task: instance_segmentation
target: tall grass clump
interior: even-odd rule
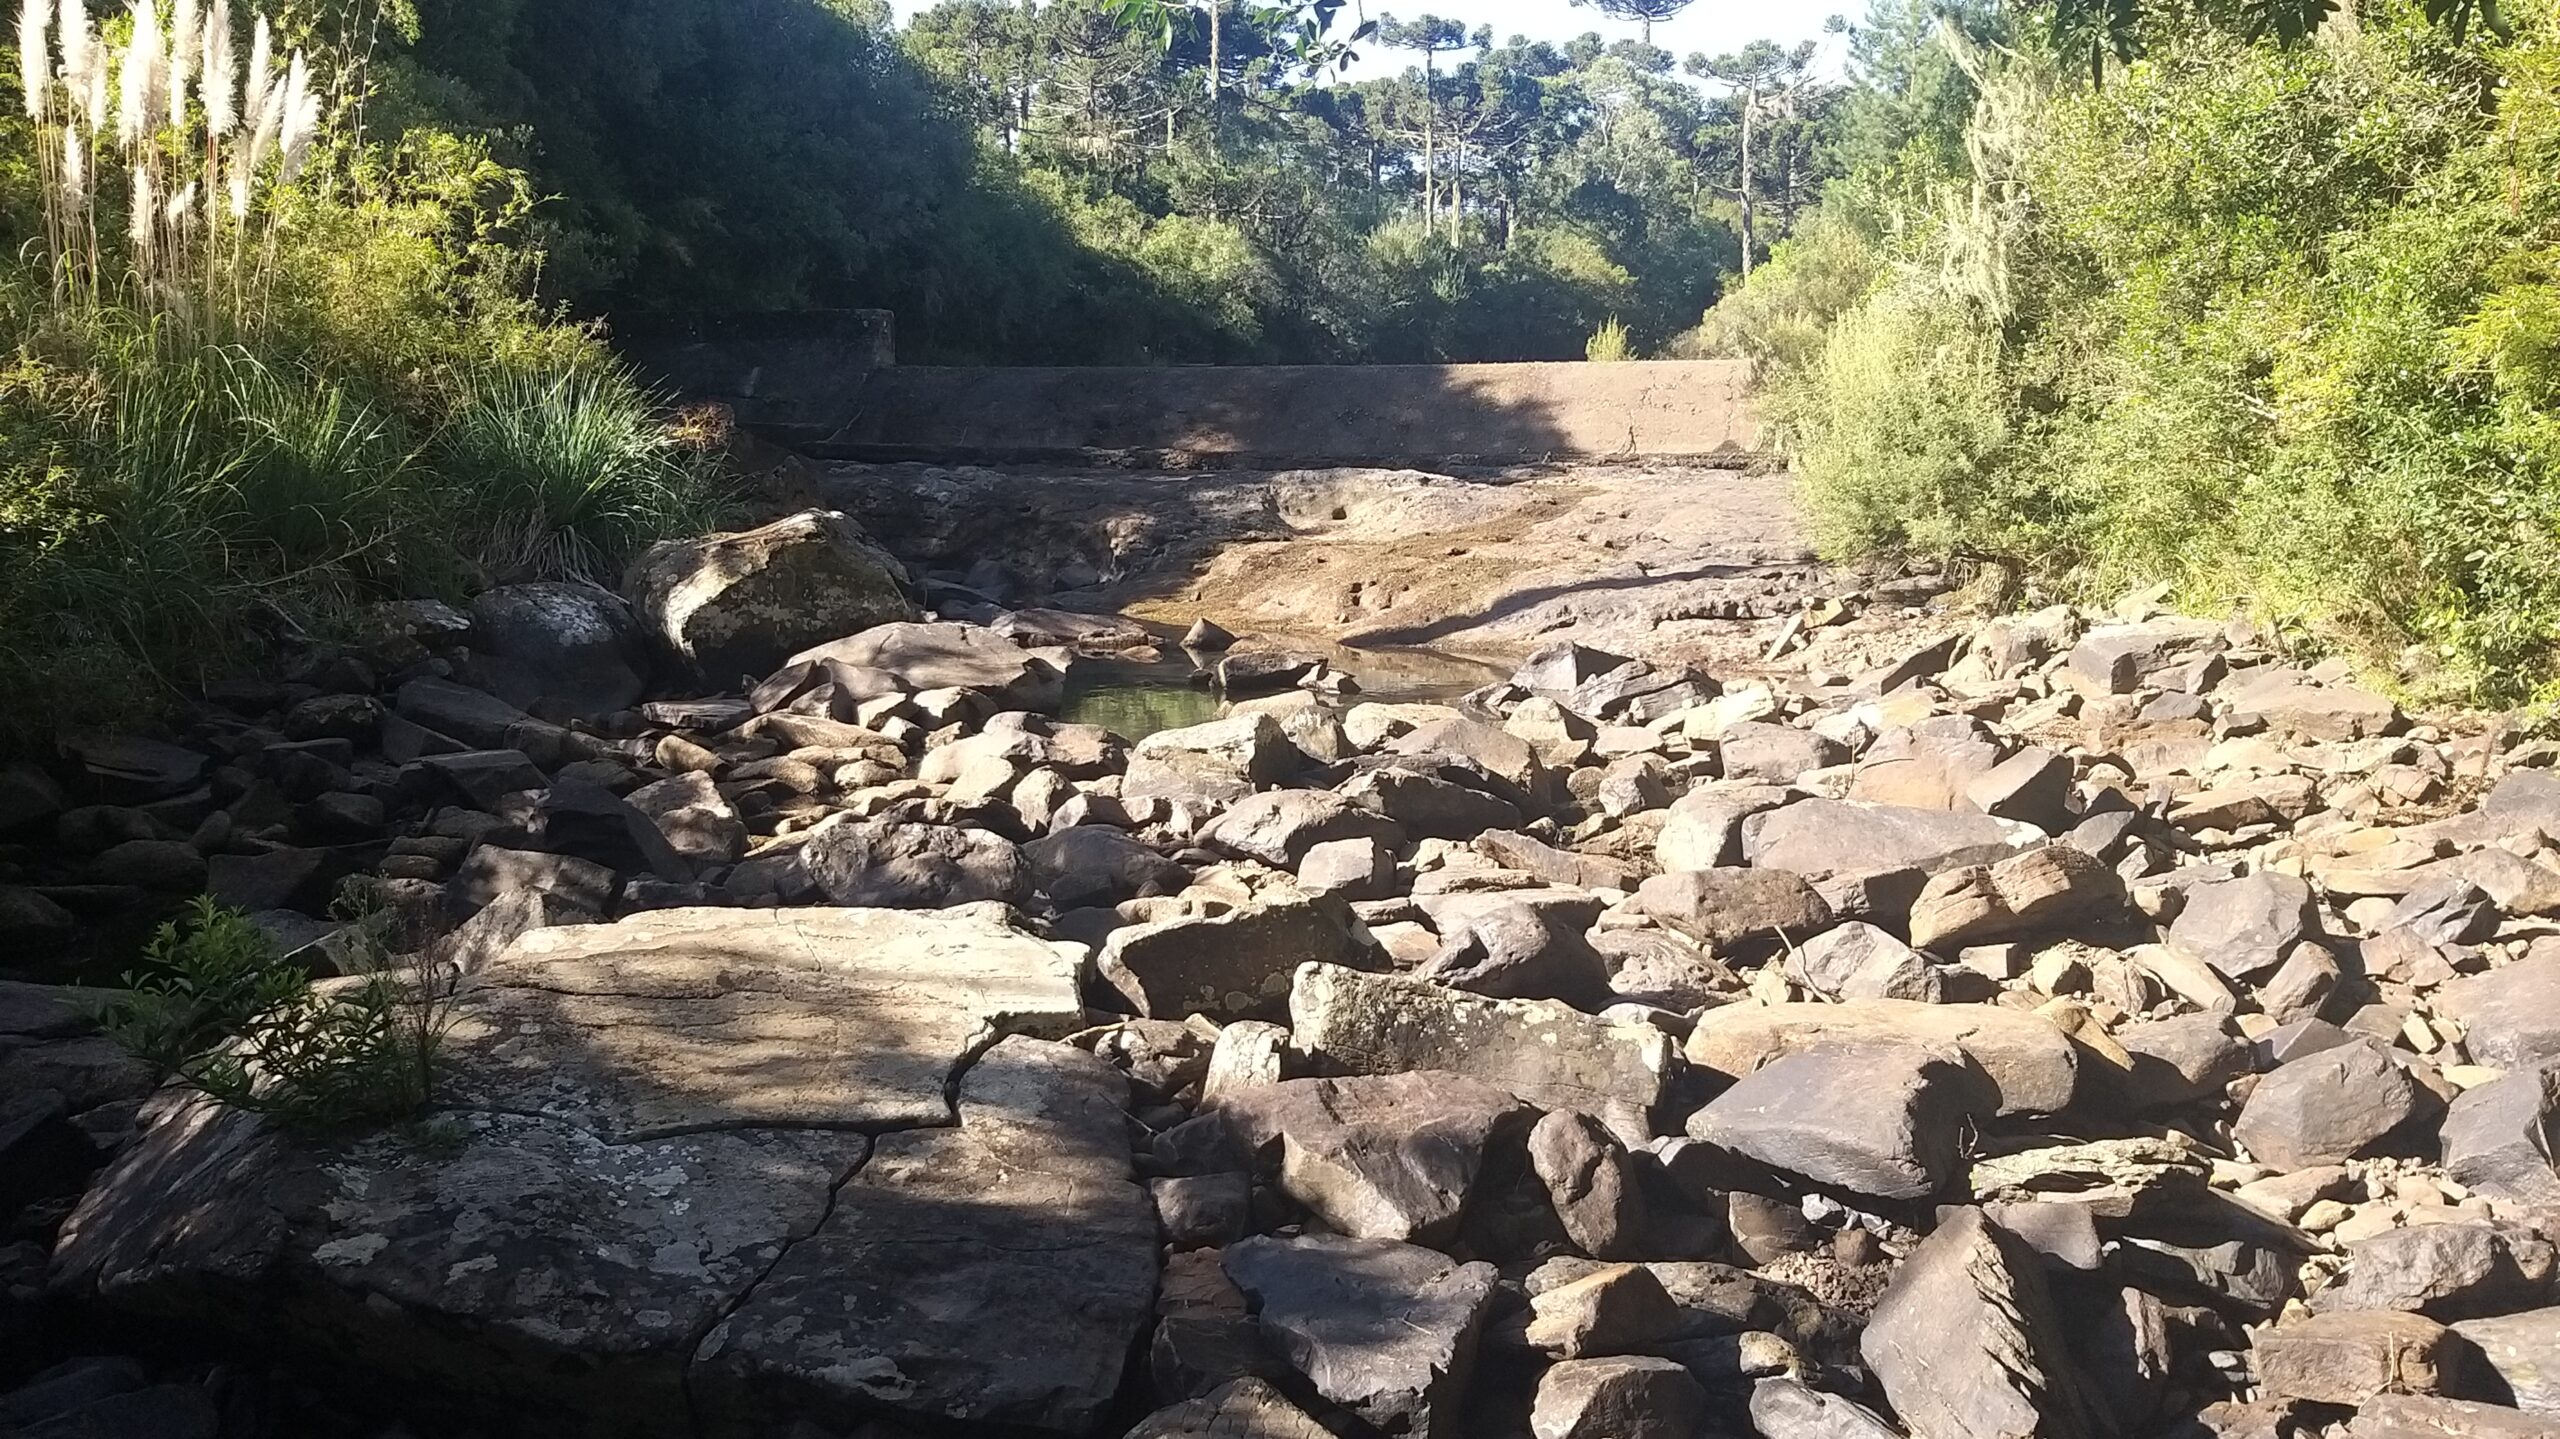
[[[658,423],[657,407],[585,330],[554,320],[533,297],[541,257],[529,238],[532,198],[523,176],[494,163],[479,142],[429,128],[365,135],[363,42],[287,47],[278,23],[222,0],[135,0],[100,25],[82,0],[23,0],[16,30],[20,112],[0,129],[0,219],[17,262],[0,268],[0,741],[70,725],[135,719],[207,672],[253,661],[271,632],[322,623],[338,606],[558,573],[608,574],[645,543],[706,520],[705,485]]]

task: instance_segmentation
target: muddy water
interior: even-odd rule
[[[1115,658],[1079,659],[1069,671],[1061,717],[1069,721],[1102,725],[1134,741],[1158,731],[1217,720],[1225,710],[1224,698],[1208,681],[1202,664],[1214,665],[1216,656],[1194,658],[1168,643],[1156,659],[1144,662]],[[1359,688],[1339,700],[1345,706],[1369,701],[1395,703],[1443,703],[1509,674],[1509,668],[1428,649],[1357,649],[1327,643],[1286,641],[1256,636],[1251,647],[1323,656],[1331,667],[1352,676]]]

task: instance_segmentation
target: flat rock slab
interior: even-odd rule
[[[1740,1078],[1785,1055],[1830,1044],[1858,1042],[1895,1042],[1952,1048],[1977,1065],[1996,1087],[1999,1114],[2059,1113],[2070,1105],[2078,1084],[2078,1056],[2068,1035],[2040,1016],[1988,1005],[1942,1005],[1882,998],[1825,1004],[1731,1005],[1702,1014],[1686,1045],[1690,1062]]]
[[[192,1100],[165,1117],[101,1176],[66,1227],[55,1260],[55,1284],[76,1300],[195,1327],[258,1333],[271,1345],[320,1367],[359,1366],[370,1379],[504,1408],[514,1420],[587,1436],[687,1434],[681,1372],[694,1342],[792,1242],[817,1227],[832,1188],[860,1163],[869,1141],[850,1133],[760,1130],[614,1144],[562,1120],[480,1113],[439,1117],[429,1148],[397,1131],[329,1152],[296,1146],[242,1112]]]
[[[1388,1074],[1425,1069],[1449,1070],[1491,1084],[1543,1109],[1578,1109],[1611,1121],[1613,1129],[1644,1139],[1648,1120],[1664,1100],[1681,1063],[1670,1036],[1648,1025],[1610,1023],[1550,1001],[1495,1000],[1464,994],[1426,982],[1311,963],[1298,971],[1289,1001],[1295,1044],[1328,1065],[1358,1074]]]
[[[1464,1432],[1459,1411],[1473,1370],[1479,1336],[1499,1278],[1488,1262],[1459,1263],[1430,1249],[1384,1240],[1310,1236],[1292,1239],[1252,1237],[1227,1248],[1223,1267],[1256,1311],[1266,1345],[1283,1354],[1319,1395],[1352,1411],[1380,1431],[1416,1439],[1453,1439]]]
[[[931,1425],[1003,1426],[1080,1435],[1098,1423],[1152,1310],[1157,1270],[1156,1219],[1144,1189],[1131,1178],[1122,1077],[1103,1062],[1070,1047],[1016,1036],[995,1046],[960,1083],[958,1127],[883,1137],[870,1163],[843,1188],[818,1232],[791,1249],[739,1307],[704,1339],[691,1384],[713,1439],[776,1435],[801,1415],[844,1427],[879,1415]]]
[[[966,1058],[999,1032],[1062,1036],[1081,1024],[1077,961],[1070,952],[1006,926],[993,908],[934,912],[812,908],[769,910],[707,908],[654,911],[613,923],[533,930],[492,961],[457,1001],[446,1101],[457,1107],[560,1116],[613,1140],[770,1125],[813,1125],[873,1132],[950,1122],[947,1086]]]

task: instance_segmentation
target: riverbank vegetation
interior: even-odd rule
[[[707,518],[705,495],[642,394],[588,331],[553,319],[534,296],[530,184],[464,135],[422,128],[366,139],[368,14],[282,25],[224,2],[134,6],[93,20],[80,0],[27,0],[16,30],[19,82],[0,194],[22,261],[0,275],[0,728],[33,732],[150,714],[190,679],[240,663],[280,630],[325,622],[335,601],[461,592],[505,577],[592,572],[610,580],[637,545]]]
[[[2408,5],[2381,2],[2316,19],[2294,43],[2205,19],[2150,18],[2133,56],[2060,49],[1988,12],[1876,28],[1845,109],[1879,135],[1748,288],[1721,301],[1689,345],[1757,360],[1835,552],[1919,551],[2011,566],[2084,595],[2169,577],[2195,609],[2243,608],[2311,643],[2360,655],[2423,696],[2501,702],[2551,693],[2560,616],[2560,148],[2560,37],[2550,6],[2513,7],[2455,27]]]

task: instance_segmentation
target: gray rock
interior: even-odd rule
[[[1310,846],[1296,867],[1299,885],[1308,891],[1351,901],[1388,898],[1394,893],[1396,870],[1394,852],[1377,838],[1362,837],[1326,841]]]
[[[522,934],[460,997],[447,1047],[458,1057],[447,1083],[451,1104],[510,1112],[569,1115],[617,1144],[723,1126],[828,1126],[869,1131],[948,1122],[947,1085],[991,1032],[1064,1035],[1083,1022],[1074,955],[1012,928],[992,909],[919,913],[872,909],[710,909],[664,909],[612,923],[544,928]]]
[[[2153,1110],[2220,1098],[2228,1084],[2251,1070],[2251,1052],[2228,1015],[2198,1014],[2127,1025],[2113,1032],[2117,1043],[2130,1055],[2132,1066],[2122,1083],[2129,1103],[2137,1110]]]
[[[2070,671],[2101,693],[2125,694],[2134,691],[2153,675],[2196,656],[2220,651],[2226,644],[2219,624],[2177,616],[2139,623],[2104,626],[2089,631],[2071,651],[2067,664]]]
[[[832,903],[849,907],[942,908],[988,900],[1018,902],[1030,892],[1030,874],[1019,851],[1001,837],[981,830],[887,819],[865,820],[839,817],[813,829],[799,852],[809,874]]]
[[[2444,871],[2425,878],[2405,893],[2376,928],[2381,931],[2404,931],[2429,944],[2438,946],[2478,942],[2494,932],[2501,916],[2495,903],[2481,888],[2459,874]]]
[[[1317,845],[1346,840],[1371,840],[1391,851],[1402,849],[1407,839],[1401,827],[1384,816],[1327,791],[1287,789],[1257,794],[1237,801],[1200,833],[1202,847],[1233,857],[1255,859],[1282,869],[1297,869]]]
[[[1936,1005],[1888,999],[1862,999],[1833,1004],[1732,1005],[1702,1013],[1686,1044],[1691,1063],[1738,1079],[1792,1052],[1847,1042],[1918,1044],[1967,1061],[1990,1080],[2001,1115],[2061,1113],[2070,1107],[2079,1088],[2080,1060],[2070,1038],[2043,1016],[1992,1005]]]
[[[496,587],[475,597],[469,606],[472,629],[466,679],[525,711],[592,720],[629,708],[644,694],[650,658],[630,608],[621,598],[599,588],[573,583],[541,582]]]
[[[2465,1045],[2474,1062],[2511,1070],[2524,1070],[2560,1061],[2560,944],[2538,940],[2523,959],[2482,974],[2457,979],[2440,987],[2434,997],[2437,1011],[2461,1022],[2466,1030]]]
[[[2038,746],[2025,746],[1967,784],[1963,798],[1968,805],[1996,817],[2031,823],[2052,834],[2071,828],[2070,790],[2076,769],[2069,758]]]
[[[1553,914],[1521,905],[1508,905],[1472,915],[1446,936],[1438,953],[1414,973],[1416,977],[1492,998],[1560,1000],[1594,1010],[1606,1002],[1611,982],[1604,961],[1580,931]]]
[[[1133,797],[1158,795],[1241,802],[1256,791],[1287,780],[1302,758],[1274,718],[1265,713],[1249,712],[1197,725],[1160,731],[1139,741],[1133,748],[1124,794]],[[1344,837],[1328,833],[1320,838]]]
[[[1525,819],[1520,807],[1506,796],[1467,782],[1467,768],[1431,755],[1374,762],[1337,788],[1337,793],[1394,821],[1406,835],[1468,841],[1483,831],[1516,829]]]
[[[511,748],[423,756],[416,762],[421,769],[441,780],[472,807],[491,811],[510,794],[548,787],[550,779],[524,752]]]
[[[2272,1395],[2324,1404],[2356,1406],[2384,1393],[2457,1394],[2463,1389],[2467,1356],[2455,1332],[2421,1314],[2348,1308],[2277,1326],[2258,1335],[2251,1355],[2261,1389]]]
[[[1788,1054],[1750,1073],[1688,1120],[1689,1135],[1829,1188],[1883,1199],[1916,1200],[1942,1193],[1957,1176],[1966,1125],[1980,1105],[1983,1088],[1958,1065],[1926,1049],[1901,1044],[1838,1043]]]
[[[1754,1427],[1765,1439],[1902,1439],[1901,1434],[1868,1409],[1853,1400],[1815,1390],[1798,1379],[1783,1376],[1760,1379],[1753,1386],[1748,1410]]]
[[[1512,831],[1495,830],[1474,836],[1474,849],[1503,866],[1535,875],[1550,883],[1587,888],[1631,891],[1637,884],[1635,868],[1622,860],[1558,849],[1527,835]]]
[[[1139,1015],[1176,1020],[1197,1013],[1222,1021],[1276,1016],[1283,1008],[1299,966],[1310,963],[1365,967],[1375,962],[1346,929],[1332,904],[1312,896],[1272,893],[1265,901],[1213,916],[1189,915],[1113,929],[1096,960],[1099,974]]]
[[[1452,1439],[1462,1431],[1460,1410],[1474,1367],[1479,1334],[1496,1287],[1497,1273],[1489,1263],[1459,1264],[1431,1250],[1392,1241],[1312,1236],[1294,1239],[1248,1238],[1224,1251],[1225,1272],[1254,1304],[1266,1342],[1283,1353],[1320,1396],[1349,1410],[1373,1428],[1418,1439]]]
[[[1130,1175],[1122,1079],[1099,1060],[1067,1046],[1018,1037],[1004,1040],[968,1070],[958,1088],[958,1127],[885,1135],[811,1235],[790,1247],[737,1308],[703,1337],[690,1388],[714,1433],[771,1433],[798,1416],[846,1427],[882,1413],[924,1424],[1087,1432],[1102,1418],[1151,1311],[1158,1266],[1151,1203]]]
[[[1643,1353],[1677,1337],[1688,1321],[1657,1277],[1646,1265],[1609,1264],[1585,1275],[1533,1295],[1523,1338],[1529,1347],[1563,1359]]]
[[[2241,878],[2193,886],[2165,937],[2169,947],[2234,979],[2247,980],[2262,976],[2280,964],[2293,945],[2316,932],[2311,891],[2303,880],[2289,875],[2267,872]]]
[[[2360,1407],[2346,1439],[2548,1439],[2552,1428],[2545,1420],[2508,1406],[2428,1396],[2381,1395]]]
[[[1679,1056],[1669,1036],[1648,1025],[1609,1023],[1553,1002],[1486,999],[1458,993],[1427,982],[1319,964],[1299,969],[1289,999],[1296,1046],[1323,1062],[1357,1074],[1443,1069],[1480,1079],[1543,1109],[1579,1109],[1607,1120],[1614,1132],[1642,1139],[1679,1074]]]
[[[2480,1222],[2426,1224],[2386,1231],[2347,1245],[2348,1275],[2314,1297],[2313,1309],[2389,1309],[2420,1313],[2441,1321],[2491,1316],[2538,1305],[2548,1299],[2556,1266],[2553,1244],[2524,1227]]]
[[[1970,865],[1995,863],[2048,840],[2035,826],[1982,814],[1809,799],[1753,816],[1744,823],[1744,849],[1751,865],[1802,874],[1844,916],[1906,914],[1931,875]]]
[[[1059,649],[1028,650],[991,629],[963,623],[874,623],[872,627],[850,626],[831,631],[843,637],[809,645],[783,662],[885,672],[910,694],[962,689],[983,695],[996,710],[1045,712],[1055,710],[1061,702],[1069,656]]]
[[[745,852],[749,837],[746,824],[706,774],[689,772],[673,775],[644,786],[627,796],[629,805],[652,822],[675,853],[700,866],[713,867],[734,864]]]
[[[568,856],[482,845],[470,852],[446,889],[448,904],[463,918],[506,894],[522,890],[536,891],[599,914],[610,906],[614,890],[613,872],[599,864]]]
[[[1333,1230],[1353,1237],[1443,1244],[1454,1236],[1474,1186],[1496,1144],[1514,1143],[1529,1121],[1530,1111],[1500,1089],[1442,1070],[1400,1074],[1290,1080],[1238,1090],[1223,1098],[1218,1109],[1281,1189],[1323,1219]]]
[[[2399,711],[2389,699],[2352,685],[2314,683],[2305,672],[2281,666],[2265,666],[2235,674],[2215,695],[2227,704],[2230,721],[2237,728],[2259,727],[2275,733],[2317,741],[2346,742],[2390,733],[2400,727]]]
[[[1828,737],[1786,725],[1760,721],[1747,721],[1726,726],[1718,741],[1720,772],[1726,780],[1752,780],[1780,786],[1792,784],[1801,773],[1845,762],[1850,757],[1846,748]]]
[[[1140,896],[1177,893],[1190,882],[1190,871],[1119,829],[1096,825],[1070,827],[1021,846],[1021,856],[1029,868],[1034,889],[1047,894],[1061,909],[1105,905]]]
[[[194,894],[205,889],[209,872],[205,856],[183,840],[133,839],[112,846],[92,858],[82,871],[92,882],[133,887],[169,894]]]
[[[2289,1062],[2261,1077],[2233,1126],[2234,1137],[2262,1162],[2287,1170],[2339,1162],[2362,1153],[2421,1111],[2422,1091],[2377,1043],[2360,1039]]]
[[[1152,1414],[1128,1432],[1124,1439],[1332,1439],[1331,1433],[1288,1400],[1281,1392],[1261,1378],[1246,1377],[1231,1381],[1199,1399],[1189,1400]]]
[[[2511,1073],[2460,1094],[2450,1105],[2439,1133],[2447,1175],[2481,1195],[2522,1204],[2560,1206],[2560,1110],[2560,1070],[2548,1066]]]
[[[2560,1420],[2560,1307],[2547,1307],[2502,1316],[2465,1320],[2453,1326],[2458,1336],[2474,1345],[2493,1378],[2490,1394],[2458,1394],[2454,1397],[2496,1397],[2511,1402],[2516,1409],[2551,1420]]]
[[[1747,819],[1785,804],[1790,797],[1788,790],[1773,786],[1729,782],[1696,786],[1672,804],[1655,843],[1655,859],[1665,871],[1701,870],[1742,864],[1744,856],[1743,833]]]
[[[1602,1261],[1641,1258],[1654,1240],[1653,1215],[1634,1162],[1608,1129],[1590,1116],[1560,1110],[1541,1117],[1529,1134],[1528,1151],[1533,1169],[1546,1186],[1548,1198],[1568,1238],[1585,1254]]]
[[[1551,1366],[1540,1379],[1530,1420],[1534,1439],[1691,1439],[1706,1410],[1706,1394],[1685,1366],[1665,1358],[1629,1357],[1569,1360]]]
[[[2063,1344],[2062,1329],[2038,1261],[2024,1245],[1987,1221],[1979,1209],[1956,1210],[1904,1260],[1870,1318],[1859,1349],[1897,1414],[1915,1434],[1930,1439],[2086,1439],[2097,1431],[2079,1373]]]
[[[1636,892],[1636,907],[1659,922],[1720,951],[1782,938],[1806,936],[1829,927],[1833,921],[1832,907],[1802,877],[1781,869],[1760,868],[1748,870],[1704,870],[1669,873],[1645,880]]]
[[[2281,1024],[2318,1019],[2339,995],[2348,978],[2343,964],[2325,946],[2307,941],[2294,945],[2278,968],[2261,985],[2258,998],[2261,1010]]]
[[[2029,937],[2071,924],[2112,917],[2126,907],[2126,890],[2119,876],[2102,861],[2069,845],[2050,845],[1992,864],[1942,872],[1931,878],[1912,905],[1908,929],[1914,947],[1948,954],[1968,946]]]
[[[813,644],[915,617],[903,568],[842,513],[809,510],[753,530],[659,543],[633,563],[623,587],[645,632],[673,658],[704,679],[723,686],[743,676],[763,676]]]

